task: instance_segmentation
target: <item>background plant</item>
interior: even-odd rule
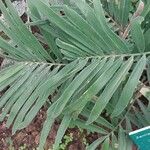
[[[5,0],[6,5],[0,0],[0,7],[6,22],[0,21],[0,28],[8,37],[8,39],[0,38],[1,55],[14,61],[11,65],[1,70],[0,75],[0,91],[5,91],[0,100],[0,107],[2,111],[0,118],[2,122],[8,113],[7,127],[13,124],[13,134],[18,130],[25,128],[31,122],[43,105],[49,101],[49,107],[47,111],[47,118],[44,124],[41,134],[39,149],[43,149],[44,144],[53,124],[58,117],[61,121],[53,148],[57,149],[65,132],[69,126],[77,126],[84,129],[101,134],[101,137],[87,147],[87,150],[94,149],[102,142],[102,149],[123,149],[128,150],[132,149],[132,144],[128,137],[128,132],[132,131],[134,126],[138,128],[149,125],[150,121],[149,116],[150,109],[149,100],[149,47],[150,43],[149,38],[150,28],[149,17],[150,5],[149,1],[140,1],[122,0],[118,1],[92,0],[88,1],[82,0],[77,0],[72,3],[68,0],[64,1],[65,5],[50,5],[48,0],[28,0],[28,14],[32,21],[24,24],[9,0]],[[33,26],[38,26],[40,30],[39,34],[33,35],[30,29]],[[141,96],[144,96],[148,99],[143,102]],[[49,47],[44,49],[45,42]],[[49,100],[50,95],[53,99]]]

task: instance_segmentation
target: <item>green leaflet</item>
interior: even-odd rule
[[[25,67],[24,69],[23,69],[15,74],[11,76],[11,77],[6,80],[4,80],[4,81],[0,83],[0,91],[2,91],[5,87],[10,86],[26,71]],[[12,67],[12,66],[11,65],[11,67]],[[2,72],[2,71],[1,70],[1,72]]]
[[[24,87],[24,84],[28,79],[33,71],[37,66],[38,65],[30,65],[32,66],[28,66],[23,69],[23,74],[20,75],[20,76],[11,86],[5,93],[1,98],[0,101],[0,108],[4,107],[4,110],[1,115],[0,120],[3,120],[5,116],[9,111],[11,107],[19,97],[19,96],[25,91],[21,88]],[[4,105],[5,103],[5,107]]]
[[[11,69],[7,69],[3,71],[3,69],[0,73],[0,83],[6,80],[12,76],[13,75],[20,71],[20,70],[24,68],[25,65],[27,65],[27,64],[23,65],[25,64],[16,64],[18,65],[13,65],[13,66],[9,68]]]
[[[111,30],[108,26],[106,20],[103,9],[102,8],[101,2],[98,0],[93,0],[94,9],[95,13],[96,16],[99,21],[99,22],[105,31],[114,43],[114,46],[115,44],[117,50],[125,53],[129,51],[129,50],[126,44],[119,38],[117,36],[114,32],[113,34],[113,30],[112,32]]]
[[[15,48],[9,44],[3,39],[0,37],[0,48],[2,48],[2,52],[3,51],[9,54],[10,56],[11,54],[11,56],[15,61],[15,59],[20,61],[24,59],[26,60],[27,58],[27,55],[20,51],[22,49],[19,50]],[[28,57],[29,60],[31,58],[29,57]]]
[[[40,83],[32,93],[23,106],[19,112],[15,120],[12,131],[13,131],[14,134],[18,129],[20,129],[24,128],[25,125],[20,127],[20,123],[21,125],[24,119],[24,116],[25,118],[28,111],[29,111],[31,107],[33,107],[32,105],[34,104],[39,96],[39,95],[43,94],[43,92],[40,88],[43,83],[43,80],[47,80],[48,77],[53,77],[53,75],[55,75],[58,71],[58,70],[60,68],[59,66],[57,67],[52,71],[48,73],[50,74],[46,74],[41,80]]]
[[[77,58],[80,57],[85,57],[86,56],[83,50],[77,47],[75,47],[75,46],[68,43],[64,42],[59,39],[56,39],[56,44],[65,51],[69,52],[71,55],[75,54]]]
[[[119,9],[117,3],[119,1],[112,0],[111,0],[107,1],[107,2],[109,13],[112,17],[113,15],[115,19],[117,21],[119,21],[120,17]]]
[[[146,17],[146,16],[150,11],[150,1],[148,0],[147,0],[147,4],[146,2],[145,7],[142,13],[142,16],[145,17]]]
[[[8,12],[3,3],[0,0],[0,7],[6,19],[6,20],[11,27],[11,28],[14,33],[18,33],[18,38],[20,41],[21,44],[26,43],[25,45],[27,46],[26,49],[22,49],[25,51],[25,50],[32,54],[35,53],[35,54],[38,58],[38,60],[52,60],[50,56],[44,49],[42,46],[33,35],[29,31],[23,23],[21,19],[19,17],[16,11],[13,7],[10,1],[8,0],[6,0],[6,3],[10,12],[8,14]],[[27,53],[26,51],[25,53]],[[16,37],[15,38],[16,40]]]
[[[137,47],[139,52],[144,52],[145,48],[145,41],[143,32],[141,28],[141,24],[144,19],[143,17],[138,17],[134,19],[131,21],[131,35],[135,43],[136,47]]]
[[[67,17],[76,27],[80,27],[80,30],[85,34],[96,44],[100,47],[105,50],[106,49],[108,48],[105,41],[102,37],[102,34],[100,37],[99,35],[94,28],[91,27],[89,23],[88,25],[88,22],[85,20],[77,13],[73,10],[66,6],[65,5],[64,10],[65,12]]]
[[[49,95],[53,93],[55,90],[56,89],[71,76],[74,76],[78,71],[82,70],[85,65],[86,65],[87,61],[88,60],[81,60],[78,62],[79,61],[74,61],[67,65],[63,68],[57,73],[52,76],[49,76],[45,82],[39,87],[39,91],[41,91],[41,93],[36,101],[36,104],[30,109],[26,115],[26,116],[21,124],[20,123],[19,130],[21,127],[21,129],[27,126],[32,120],[36,115],[40,109],[45,103]]]
[[[144,33],[145,45],[145,50],[148,51],[149,51],[150,42],[149,38],[150,40],[150,29],[149,29]]]
[[[58,130],[57,133],[54,145],[53,144],[53,149],[56,150],[58,149],[59,145],[60,144],[63,137],[71,121],[72,116],[71,118],[71,116],[66,116],[68,115],[64,116],[62,120]]]
[[[99,78],[85,91],[81,97],[74,102],[69,105],[66,109],[66,113],[75,113],[76,115],[80,115],[79,114],[85,106],[89,100],[101,90],[111,78],[116,71],[120,66],[122,62],[122,59],[118,59],[113,63],[112,64],[111,68],[106,68],[109,70],[105,70]],[[102,84],[99,84],[100,83]]]
[[[104,137],[102,137],[98,139],[91,144],[85,149],[87,150],[94,150],[106,139],[105,135]]]
[[[52,115],[48,112],[50,111],[47,111],[47,115],[48,119],[47,118],[45,122],[44,122],[42,131],[40,137],[40,141],[39,148],[40,150],[44,150],[44,145],[45,143],[50,130],[55,120],[53,119],[55,118],[49,117]]]
[[[144,115],[145,120],[149,123],[150,123],[150,113],[146,105],[145,105],[139,100],[138,99],[138,104],[140,108]]]
[[[113,112],[112,113],[112,117],[115,117],[121,114],[122,112],[127,106],[131,100],[134,92],[139,82],[139,78],[140,78],[143,71],[145,67],[146,63],[146,59],[145,54],[137,63],[132,72],[123,90],[116,106]]]
[[[118,144],[118,149],[121,150],[127,150],[126,148],[127,144],[126,146],[127,142],[126,144],[126,138],[124,130],[123,131],[122,127],[119,127],[119,131]]]
[[[95,104],[93,109],[92,110],[88,119],[87,124],[89,124],[96,120],[104,109],[109,101],[113,95],[115,91],[116,91],[120,84],[125,78],[128,73],[128,72],[132,65],[133,61],[133,57],[132,57],[125,63],[124,63],[116,73],[114,76],[107,85],[104,90],[100,96],[97,100]]]
[[[16,117],[21,108],[23,107],[25,103],[32,94],[34,90],[38,87],[40,82],[43,78],[49,71],[49,65],[48,67],[44,64],[45,65],[41,65],[41,66],[36,68],[32,73],[32,74],[28,80],[23,84],[22,89],[23,91],[27,91],[25,92],[23,92],[18,98],[13,106],[12,106],[9,117],[8,117],[6,125],[7,125],[8,128],[12,123]],[[36,75],[39,74],[38,76]],[[15,128],[15,123],[14,126]]]
[[[60,115],[66,104],[74,92],[82,83],[89,75],[100,62],[98,61],[96,61],[96,62],[92,64],[87,67],[82,71],[79,74],[71,83],[62,94],[58,100],[52,104],[48,111],[51,116],[51,122],[48,123],[51,124],[52,124],[54,119]],[[47,136],[47,134],[44,134],[44,130],[46,129],[43,129],[43,134],[44,140]],[[43,147],[43,142],[39,142],[41,143],[40,147]],[[106,60],[103,60],[103,64],[105,61]],[[43,138],[40,139],[43,141]]]
[[[49,21],[53,23],[61,29],[66,33],[75,39],[80,42],[84,45],[88,46],[91,50],[91,52],[92,50],[94,54],[96,52],[94,51],[99,51],[99,47],[95,45],[96,44],[92,41],[84,34],[77,28],[69,22],[64,19],[60,16],[55,13],[51,8],[47,6],[43,3],[41,1],[37,1],[33,0],[32,1],[39,11],[40,11],[45,15],[48,17]]]
[[[104,129],[103,128],[93,124],[89,125],[87,125],[84,123],[86,122],[80,119],[75,119],[77,120],[72,120],[72,124],[73,124],[79,127],[80,128],[86,129],[88,131],[94,133],[92,132],[97,132],[97,133],[105,135],[109,133]]]
[[[120,5],[120,21],[123,26],[127,25],[129,17],[130,8],[131,2],[131,0],[121,0]]]
[[[102,150],[110,150],[110,141],[108,137],[107,137],[102,145]]]
[[[96,61],[94,64],[94,62],[83,70],[80,74],[79,72],[79,76],[78,74],[77,77],[72,81],[68,87],[61,96],[56,102],[57,103],[55,108],[55,112],[52,112],[56,115],[59,115],[64,108],[68,101],[74,93],[79,86],[85,81],[86,81],[87,78],[99,63],[101,63],[101,66],[98,68],[101,69],[105,63],[106,60],[104,58],[102,61],[97,63]]]
[[[116,150],[116,144],[118,144],[118,140],[115,134],[113,132],[111,135],[111,146],[112,150]]]
[[[107,128],[112,130],[114,127],[113,125],[104,118],[100,116],[99,116],[97,120],[95,121],[96,123],[101,125]],[[81,116],[82,115],[87,118],[89,117],[90,111],[88,110],[84,110],[81,112]]]

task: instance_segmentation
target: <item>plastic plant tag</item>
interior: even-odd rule
[[[129,133],[130,138],[134,141],[134,143],[138,146],[139,150],[150,150],[150,126],[142,128],[138,130],[136,130],[134,131]]]

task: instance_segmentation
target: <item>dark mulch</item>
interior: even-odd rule
[[[3,62],[3,58],[0,57],[0,67],[2,63]]]
[[[11,130],[11,128],[6,128],[6,121],[2,122],[0,125],[0,150],[13,150],[9,148],[12,147],[16,150],[19,150],[20,147],[24,145],[26,145],[26,150],[32,150],[37,148],[39,143],[40,133],[44,121],[46,117],[46,110],[44,107],[38,114],[36,117],[29,126],[22,130],[17,132],[15,135],[12,135]],[[83,141],[83,139],[86,139],[87,143],[91,143],[98,138],[98,136],[95,132],[95,134],[87,134],[86,130],[81,132],[78,128],[67,129],[66,135],[72,134],[73,140],[69,143],[68,144],[66,148],[68,150],[85,150],[85,145]],[[55,122],[49,135],[47,139],[47,141],[45,145],[45,150],[47,150],[52,147],[59,126],[59,122]]]

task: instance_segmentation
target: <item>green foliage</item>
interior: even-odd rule
[[[53,124],[58,117],[61,121],[54,145],[54,149],[58,149],[62,139],[66,131],[69,126],[77,126],[90,132],[97,132],[102,136],[86,148],[88,150],[94,150],[101,143],[104,150],[122,149],[122,144],[125,150],[131,150],[131,142],[127,135],[132,129],[133,124],[139,128],[150,124],[149,119],[149,109],[150,104],[147,105],[140,101],[139,91],[149,100],[149,96],[143,92],[143,72],[147,72],[149,80],[149,64],[150,46],[149,36],[150,28],[148,15],[150,11],[149,6],[149,1],[136,1],[127,0],[113,1],[95,0],[88,1],[82,0],[77,0],[73,3],[65,0],[66,5],[49,5],[48,0],[27,0],[29,10],[28,14],[32,21],[24,24],[9,0],[5,0],[6,6],[0,0],[0,7],[6,22],[0,21],[0,28],[9,38],[7,40],[0,36],[0,47],[2,57],[11,59],[14,62],[0,71],[0,91],[4,92],[0,99],[0,107],[2,110],[0,117],[1,122],[7,117],[7,127],[12,126],[13,134],[17,131],[24,128],[30,124],[41,108],[49,102],[47,113],[47,118],[44,124],[41,132],[39,149],[42,150],[50,130]],[[37,37],[28,29],[34,25],[38,26],[40,33]],[[44,49],[43,44],[46,43],[49,48]],[[68,138],[65,143],[67,144],[72,139]],[[134,107],[135,102],[140,107]],[[50,96],[52,97],[49,103]]]
[[[69,143],[73,141],[73,137],[71,133],[69,135],[65,135],[63,138],[64,142],[61,143],[58,148],[60,150],[66,150],[66,146],[67,147]]]

